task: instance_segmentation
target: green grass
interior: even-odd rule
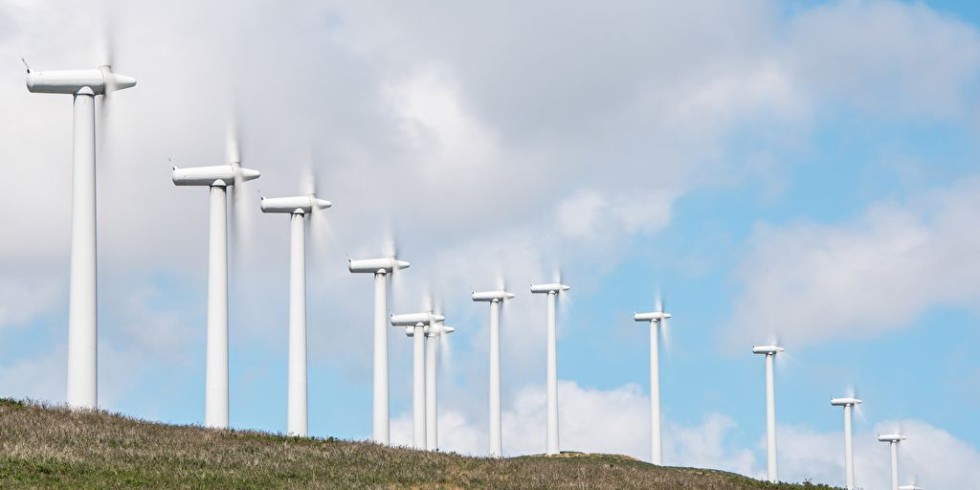
[[[496,460],[381,446],[369,443],[324,439],[294,438],[257,432],[214,430],[193,426],[175,426],[136,420],[103,412],[77,412],[26,402],[0,400],[0,488],[229,488],[240,489],[297,488],[569,488],[722,489],[726,490],[830,488],[806,484],[770,484],[723,471],[653,466],[625,456],[597,455],[529,456]]]

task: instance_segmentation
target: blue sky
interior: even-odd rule
[[[838,1],[638,2],[489,5],[467,9],[449,2],[415,10],[370,2],[302,2],[276,8],[251,2],[229,10],[226,3],[116,6],[116,68],[140,81],[114,102],[100,165],[100,406],[147,419],[194,424],[203,422],[207,204],[205,191],[171,186],[168,157],[183,165],[220,162],[225,119],[233,107],[243,125],[246,164],[264,172],[248,193],[292,194],[312,144],[321,186],[336,206],[310,231],[310,432],[361,440],[370,436],[371,280],[345,272],[345,258],[378,255],[392,234],[411,266],[392,288],[394,313],[418,310],[432,296],[442,303],[455,332],[441,375],[441,441],[446,448],[472,454],[486,453],[486,306],[468,301],[469,290],[491,288],[502,276],[517,295],[504,313],[504,449],[507,454],[543,452],[544,300],[525,290],[530,281],[550,280],[559,267],[572,289],[561,309],[559,355],[563,449],[647,455],[648,333],[630,314],[649,308],[660,290],[674,316],[661,366],[667,464],[719,467],[759,477],[765,473],[763,362],[749,348],[777,336],[788,350],[776,367],[781,478],[841,484],[841,415],[827,400],[855,388],[865,402],[856,430],[859,484],[871,490],[887,484],[887,450],[873,435],[900,427],[910,435],[901,455],[904,481],[916,476],[926,488],[978,488],[970,470],[980,461],[978,323],[980,284],[977,153],[980,10],[971,2]],[[19,67],[0,74],[2,161],[10,176],[0,184],[0,216],[9,237],[0,252],[0,395],[64,402],[70,173],[70,105],[66,97],[27,95]],[[231,423],[235,428],[285,431],[287,220],[251,207],[231,277]],[[0,7],[0,54],[41,67],[68,68],[94,62],[103,14],[17,2]],[[393,438],[406,444],[410,435],[410,341],[395,330],[390,340]],[[53,198],[27,208],[42,185]]]

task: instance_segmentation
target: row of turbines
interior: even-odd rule
[[[113,72],[111,58],[95,69],[34,71],[27,65],[27,87],[30,92],[73,96],[73,152],[72,225],[67,366],[67,405],[77,409],[97,409],[96,187],[95,98],[101,95],[103,104],[117,91],[136,86],[135,78]],[[374,275],[374,300],[373,441],[390,445],[388,325],[402,328],[413,341],[413,446],[422,449],[438,449],[436,409],[436,343],[454,331],[439,312],[428,311],[388,316],[388,279],[411,264],[392,253],[382,258],[349,260],[348,271]],[[237,135],[230,130],[225,164],[173,169],[172,180],[176,186],[207,186],[210,194],[210,210],[205,414],[206,427],[228,428],[228,212],[236,213],[243,183],[260,178],[260,171],[242,167]],[[332,203],[317,196],[315,185],[304,195],[259,199],[262,212],[290,215],[290,267],[287,432],[297,436],[307,436],[307,350],[305,236],[307,218],[331,207]],[[472,293],[472,300],[490,305],[489,372],[490,456],[502,457],[500,354],[500,304],[516,296],[504,288]],[[560,295],[571,288],[559,281],[532,285],[529,292],[547,296],[547,411],[546,454],[559,454],[556,305]],[[635,314],[633,320],[650,324],[651,463],[663,464],[659,380],[659,336],[671,317],[659,299],[656,311]],[[776,435],[773,364],[776,355],[784,350],[776,345],[755,346],[752,352],[766,356],[768,480],[777,481]],[[832,405],[844,407],[846,488],[855,489],[851,435],[851,413],[861,400],[851,397],[832,399]],[[879,435],[879,440],[891,444],[892,490],[918,490],[917,485],[898,486],[897,444],[905,438],[899,434]],[[235,192],[229,208],[227,192]]]
[[[785,351],[778,344],[753,346],[752,353],[765,356],[766,388],[767,463],[767,475],[769,482],[778,482],[776,432],[774,366],[776,356]],[[854,459],[852,436],[852,420],[854,410],[864,402],[855,396],[832,398],[830,402],[831,406],[842,407],[844,416],[844,449],[845,483],[847,490],[856,489],[855,482]],[[907,439],[904,435],[896,433],[878,435],[878,441],[888,443],[890,447],[891,490],[923,490],[915,483],[900,486],[898,467],[898,443]],[[654,438],[658,437],[659,431],[654,431]]]
[[[35,71],[28,64],[26,86],[31,93],[65,94],[73,97],[73,191],[66,398],[69,408],[97,409],[97,295],[95,96],[102,95],[103,105],[114,92],[136,86],[136,78],[113,72],[111,60],[93,69]],[[228,312],[228,213],[238,213],[244,183],[260,178],[260,171],[243,167],[237,131],[230,129],[226,144],[226,164],[173,169],[172,178],[174,185],[209,187],[209,247],[205,406],[205,426],[213,428],[229,427]],[[456,330],[444,324],[445,317],[432,311],[388,316],[387,277],[411,265],[393,253],[386,257],[348,261],[349,272],[375,274],[373,441],[390,445],[389,383],[388,378],[388,324],[403,328],[414,343],[413,398],[415,448],[437,449],[436,342]],[[287,432],[294,436],[308,435],[306,280],[306,218],[331,207],[333,203],[318,197],[315,185],[305,195],[260,199],[261,212],[290,215],[290,270],[288,338]],[[490,409],[491,413],[491,455],[502,456],[501,433],[499,323],[501,302],[515,296],[504,290],[473,292],[473,301],[490,303],[491,347]],[[570,288],[560,283],[532,285],[531,292],[548,294],[548,454],[558,454],[557,351],[557,331],[555,313],[557,294]],[[230,206],[227,192],[233,192]]]

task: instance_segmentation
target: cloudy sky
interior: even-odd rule
[[[295,194],[308,161],[314,161],[322,195],[336,204],[310,230],[310,430],[315,435],[367,439],[371,430],[371,282],[346,272],[346,258],[380,255],[392,235],[411,266],[392,287],[394,312],[409,312],[438,301],[457,331],[441,354],[440,440],[447,450],[487,454],[487,311],[467,295],[505,281],[518,295],[505,310],[503,332],[504,452],[511,455],[544,452],[544,299],[526,292],[529,282],[552,280],[559,269],[571,289],[560,310],[559,363],[562,449],[648,455],[648,333],[630,314],[650,308],[659,289],[674,315],[662,361],[665,463],[726,469],[757,477],[765,475],[764,366],[750,346],[777,338],[788,349],[776,366],[781,479],[842,484],[842,415],[827,400],[855,391],[866,401],[855,425],[858,485],[868,489],[886,488],[889,452],[874,435],[900,429],[910,437],[900,450],[902,480],[933,488],[978,488],[980,390],[980,227],[980,152],[974,140],[980,128],[980,6],[964,1],[554,1],[528,2],[219,1],[130,2],[85,11],[69,0],[0,2],[0,166],[0,227],[0,395],[64,402],[71,179],[71,103],[67,96],[28,94],[19,56],[36,68],[80,68],[98,65],[105,31],[113,32],[115,70],[137,77],[140,85],[113,98],[99,136],[99,401],[102,408],[148,419],[195,425],[203,421],[208,192],[173,187],[169,159],[182,166],[223,162],[225,124],[233,112],[241,125],[245,164],[264,174],[243,191],[245,208],[231,273],[231,424],[237,428],[285,431],[288,219],[258,212],[257,196]],[[394,440],[410,441],[410,340],[398,333],[390,338]]]

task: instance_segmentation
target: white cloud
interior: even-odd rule
[[[63,403],[65,399],[65,384],[66,354],[63,344],[46,350],[35,356],[17,359],[0,365],[0,383],[3,387],[2,396],[17,399],[29,399],[57,403]]]
[[[639,386],[632,384],[609,390],[582,387],[571,381],[559,381],[560,447],[564,450],[628,455],[645,461],[649,459],[649,398],[642,393]],[[714,413],[707,415],[699,425],[684,426],[668,422],[665,426],[664,445],[665,462],[670,465],[717,468],[753,475],[758,472],[752,450],[733,448],[728,438],[737,424],[726,415]],[[546,402],[544,386],[530,385],[520,389],[502,413],[504,455],[542,454],[545,450]],[[445,450],[477,455],[487,454],[487,421],[473,419],[459,410],[448,409],[440,414],[440,446]],[[410,412],[394,418],[392,425],[392,439],[395,444],[412,445],[412,421]],[[442,401],[444,407],[452,403]]]
[[[563,450],[623,454],[645,459],[649,458],[649,401],[635,384],[607,391],[581,387],[574,382],[561,380],[559,384],[559,399],[560,445]],[[545,453],[546,399],[544,386],[528,385],[520,389],[514,396],[510,406],[505,406],[502,413],[503,443],[505,456]],[[440,444],[443,449],[468,454],[486,454],[488,442],[487,425],[483,420],[475,421],[459,411],[446,410],[440,416]],[[397,416],[392,425],[392,439],[394,443],[410,445],[412,437],[412,421],[409,413]]]
[[[913,420],[883,422],[875,425],[871,431],[854,430],[853,437],[855,461],[855,482],[858,487],[868,489],[884,489],[890,486],[890,458],[888,445],[876,440],[877,434],[899,431],[909,438],[899,445],[899,478],[901,484],[909,484],[914,480],[925,488],[939,488],[976,489],[980,486],[975,477],[974,470],[980,462],[980,451],[943,430],[923,421]],[[843,432],[822,433],[806,427],[780,426],[779,433],[780,478],[792,481],[801,481],[805,479],[836,485],[844,483]]]
[[[51,275],[43,273],[29,274],[25,273],[21,275],[10,275],[0,279],[0,329],[27,325],[39,315],[57,307],[57,302],[64,297],[64,283]]]
[[[783,227],[760,225],[750,241],[752,248],[739,267],[738,277],[745,289],[734,299],[733,319],[727,333],[728,337],[746,341],[758,341],[777,333],[787,342],[799,345],[843,338],[867,338],[889,330],[907,326],[932,305],[973,307],[980,298],[980,258],[975,252],[980,246],[980,236],[975,225],[980,204],[980,179],[967,179],[949,188],[919,194],[903,202],[882,202],[873,205],[859,217],[847,223],[836,225],[802,222]]]
[[[900,445],[900,477],[905,484],[914,478],[926,488],[979,488],[972,472],[980,462],[980,451],[939,428],[920,420],[884,421],[865,431],[860,422],[855,426],[854,439],[856,478],[859,486],[870,490],[887,488],[890,477],[888,446],[877,441],[876,434],[899,430],[909,438]],[[561,449],[565,450],[629,455],[645,461],[649,459],[649,400],[635,384],[608,390],[601,390],[582,387],[571,381],[560,381],[559,388]],[[666,420],[664,431],[665,463],[669,465],[721,469],[757,478],[766,477],[765,436],[759,437],[756,447],[737,447],[732,439],[739,425],[730,416],[710,412],[697,424],[689,427]],[[779,426],[779,472],[781,481],[841,484],[843,477],[843,432],[821,432],[805,426]],[[524,386],[503,411],[503,440],[505,456],[544,453],[546,404],[543,386]],[[487,454],[487,422],[451,408],[452,400],[443,400],[440,416],[440,447],[444,450],[477,455]],[[412,413],[402,413],[392,421],[392,442],[410,447],[412,440]]]
[[[942,118],[969,114],[978,80],[980,64],[980,38],[975,27],[951,16],[939,13],[922,2],[873,1],[827,2],[792,18],[788,27],[790,47],[786,53],[799,83],[824,93],[831,100],[840,100],[862,109],[893,115],[911,115]]]
[[[670,465],[721,469],[763,479],[764,473],[757,466],[756,456],[750,448],[735,448],[729,438],[738,425],[733,419],[726,415],[718,413],[710,413],[705,416],[700,425],[687,427],[676,424],[668,424],[664,437],[666,463]]]
[[[572,239],[582,239],[587,242],[599,240],[616,242],[621,236],[631,236],[637,233],[649,233],[662,230],[669,225],[675,193],[655,189],[645,193],[637,192],[616,195],[611,199],[596,191],[583,189],[560,202],[557,207],[557,227],[560,234]]]

